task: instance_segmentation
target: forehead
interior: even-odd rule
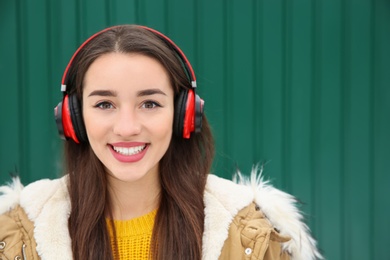
[[[143,66],[147,66],[150,72],[162,71],[168,73],[161,62],[151,56],[140,53],[133,53],[112,52],[101,55],[92,62],[86,72],[93,70],[101,69],[110,71],[110,69],[114,69],[118,70],[127,66],[127,70],[130,72],[136,68],[143,69]]]
[[[172,87],[170,83],[168,72],[159,61],[146,55],[135,53],[109,53],[101,56],[92,63],[85,74],[84,83],[84,88],[97,87],[115,87],[120,86],[145,87],[149,86],[158,87]]]

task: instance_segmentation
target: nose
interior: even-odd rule
[[[118,111],[115,121],[113,129],[114,133],[115,134],[119,136],[126,137],[137,135],[141,132],[141,124],[138,118],[137,117],[137,112],[130,108],[123,108]]]

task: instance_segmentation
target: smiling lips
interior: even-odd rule
[[[109,145],[110,150],[114,157],[115,158],[119,161],[128,163],[140,161],[144,156],[149,146],[148,144],[144,143],[114,143]]]

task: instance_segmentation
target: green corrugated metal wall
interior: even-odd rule
[[[308,221],[327,259],[389,259],[390,207],[389,195],[390,179],[390,57],[390,0],[265,0],[261,1],[225,0],[163,0],[88,0],[84,1],[68,0],[0,0],[0,79],[1,99],[0,158],[0,182],[8,180],[8,172],[18,170],[25,184],[43,177],[53,178],[61,174],[61,143],[57,136],[53,116],[53,107],[61,100],[60,85],[62,73],[70,57],[80,43],[93,33],[109,25],[128,23],[145,24],[166,33],[184,50],[196,71],[200,94],[206,101],[206,112],[214,129],[217,142],[217,156],[214,169],[217,174],[229,178],[237,166],[245,173],[249,172],[252,164],[262,162],[265,166],[264,175],[278,187],[294,194],[304,203],[302,208],[307,214]]]

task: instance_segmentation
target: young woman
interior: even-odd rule
[[[134,25],[122,25],[108,28],[92,36],[75,52],[64,73],[62,81],[63,100],[56,108],[56,119],[60,134],[68,140],[65,144],[66,164],[66,175],[60,179],[38,181],[23,188],[18,179],[8,186],[0,187],[0,259],[165,259],[310,259],[321,258],[315,243],[294,204],[294,198],[266,184],[253,174],[251,183],[233,182],[209,174],[214,152],[212,133],[203,112],[203,101],[195,94],[196,78],[190,64],[180,49],[166,36],[150,28]]]

